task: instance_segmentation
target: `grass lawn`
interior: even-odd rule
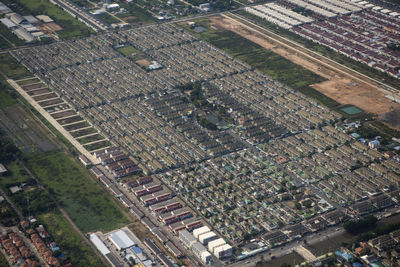
[[[36,1],[28,0],[13,0],[25,9],[22,15],[37,15],[44,14],[50,16],[53,20],[64,29],[58,32],[57,33],[61,39],[65,39],[80,36],[86,36],[95,32],[88,27],[82,22],[79,21],[63,10],[59,7],[53,4],[47,0],[34,0]]]
[[[8,193],[8,187],[12,186],[13,185],[22,183],[27,182],[31,179],[30,178],[27,172],[18,165],[16,161],[13,161],[5,166],[8,170],[9,172],[0,179],[0,186],[3,190],[4,192]]]
[[[117,51],[124,55],[124,56],[133,58],[136,54],[138,54],[143,53],[139,50],[138,50],[135,48],[131,46],[123,46],[125,47],[121,47],[117,49]]]
[[[208,29],[201,33],[196,33],[192,31],[187,27],[185,28],[201,39],[208,42],[238,59],[258,69],[272,78],[318,101],[322,104],[330,108],[337,108],[340,104],[309,86],[312,84],[321,82],[325,80],[324,78],[303,67],[292,62],[275,53],[264,48],[231,31],[223,29],[210,29],[208,19],[198,20],[198,24]]]
[[[0,54],[0,70],[8,77],[14,79],[19,79],[23,77],[25,77],[31,73],[14,58],[14,57],[7,53],[4,54]]]
[[[109,24],[117,23],[121,22],[119,20],[107,13],[102,13],[104,14],[96,15],[97,19],[98,18],[102,21]]]
[[[62,152],[53,152],[44,154],[32,154],[27,157],[27,165],[35,174],[41,182],[59,202],[63,206],[77,226],[84,232],[97,230],[108,231],[130,223],[124,215],[120,207],[116,204],[114,199],[102,190],[100,186],[90,177],[86,169],[78,163],[74,161]]]
[[[152,15],[152,14],[147,11],[136,4],[127,4],[122,2],[118,3],[120,4],[121,8],[125,8],[128,12],[124,14],[117,14],[117,17],[121,18],[123,20],[128,23],[139,24],[156,21],[155,20],[155,19]]]
[[[9,266],[7,261],[3,254],[1,252],[0,254],[0,266],[4,266],[5,267]]]
[[[45,225],[46,229],[51,233],[53,238],[54,238],[55,242],[59,244],[62,250],[68,257],[70,259],[74,266],[104,266],[100,259],[96,255],[90,246],[82,240],[81,236],[77,233],[75,231],[66,219],[62,215],[59,211],[42,214],[38,217],[39,222]]]

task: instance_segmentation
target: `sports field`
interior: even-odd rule
[[[358,108],[354,106],[348,106],[340,109],[347,114],[352,115],[358,114],[362,112],[363,111]]]

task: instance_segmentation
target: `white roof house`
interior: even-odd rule
[[[118,250],[123,250],[132,246],[135,245],[134,241],[130,239],[130,238],[123,230],[119,230],[113,233],[109,236],[109,240],[116,246]]]
[[[198,238],[198,236],[205,233],[210,232],[210,228],[206,226],[204,226],[193,230],[193,236],[196,238]]]

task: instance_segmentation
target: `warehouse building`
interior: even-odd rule
[[[7,18],[3,18],[1,19],[0,20],[0,21],[3,25],[7,27],[7,29],[13,29],[17,28],[17,25],[13,22]]]
[[[109,240],[115,245],[118,250],[123,250],[133,246],[134,245],[135,245],[134,241],[122,230],[119,230],[113,233],[109,236]]]
[[[13,33],[16,34],[19,39],[23,40],[28,43],[33,41],[35,40],[34,36],[25,29],[23,28],[19,28],[15,30],[14,29]]]

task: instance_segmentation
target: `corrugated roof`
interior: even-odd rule
[[[134,241],[130,239],[128,235],[122,230],[118,230],[120,231],[115,232],[110,235],[110,239],[121,249],[129,248],[130,247],[134,245],[135,245]]]
[[[102,254],[102,255],[106,255],[106,254],[110,253],[110,250],[106,247],[104,243],[97,235],[93,233],[93,234],[90,235],[90,239],[91,241]]]
[[[8,28],[12,28],[17,26],[17,25],[7,18],[2,18],[4,19],[0,19],[1,23],[3,24]]]

